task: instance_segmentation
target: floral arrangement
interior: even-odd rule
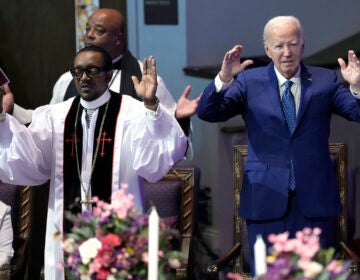
[[[270,250],[270,254],[267,258],[267,272],[255,279],[264,280],[273,280],[298,279],[305,280],[309,279],[328,280],[347,280],[360,279],[358,275],[351,273],[350,266],[353,264],[349,261],[335,260],[335,249],[331,247],[327,249],[320,249],[319,237],[322,231],[318,228],[311,229],[307,227],[301,231],[297,232],[295,238],[289,239],[288,232],[276,235],[271,233],[268,238],[269,242],[273,244]],[[228,276],[231,279],[243,279],[240,275],[230,273]]]
[[[148,215],[138,213],[134,207],[133,198],[132,194],[126,194],[124,187],[112,195],[112,204],[102,201],[95,197],[93,198],[95,205],[93,209],[93,213],[85,212],[81,214],[75,215],[68,213],[66,217],[73,223],[73,227],[70,233],[67,234],[63,242],[64,258],[64,266],[67,279],[79,279],[83,280],[100,279],[109,280],[132,279],[142,280],[147,278],[148,250],[148,231],[149,219]],[[167,226],[161,219],[159,231],[159,279],[170,279],[175,278],[175,269],[180,267],[183,258],[182,253],[173,249],[178,232]]]
[[[358,279],[358,275],[352,275],[350,271],[351,261],[335,260],[335,249],[331,247],[327,249],[320,249],[320,239],[321,229],[317,228],[312,229],[306,228],[301,231],[297,232],[295,238],[289,240],[287,232],[277,235],[273,234],[269,235],[268,240],[273,244],[272,249],[272,254],[267,259],[267,273],[259,278],[272,280],[281,279],[324,279],[343,280]]]

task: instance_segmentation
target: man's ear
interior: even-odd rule
[[[123,45],[125,40],[124,38],[124,34],[123,33],[119,33],[115,35],[114,42],[115,40],[115,45],[120,46],[122,46]]]
[[[264,48],[267,55],[270,59],[272,59],[269,52],[269,48],[267,44],[265,42],[264,44]]]

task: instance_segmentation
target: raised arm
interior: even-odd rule
[[[357,93],[360,93],[360,62],[355,53],[353,50],[349,50],[348,53],[348,65],[342,58],[338,58],[338,62],[340,66],[342,75],[345,80],[350,84],[352,90]]]
[[[138,80],[136,76],[132,76],[133,83],[138,96],[141,97],[146,107],[154,111],[156,110],[158,101],[155,94],[157,87],[157,81],[156,62],[154,57],[150,56],[148,59],[144,59],[143,64],[143,72],[141,81]]]
[[[191,87],[189,84],[184,90],[184,91],[178,100],[177,105],[176,112],[175,110],[175,115],[177,119],[182,119],[190,117],[195,114],[197,109],[201,94],[199,96],[192,100],[188,98],[189,95],[191,91]]]
[[[235,76],[241,72],[249,65],[253,63],[253,61],[251,60],[245,60],[245,61],[241,63],[240,59],[242,54],[243,46],[241,45],[235,45],[232,49],[227,52],[226,53],[223,60],[221,69],[219,73],[219,78],[220,78],[222,82],[226,83],[230,82],[233,78]]]

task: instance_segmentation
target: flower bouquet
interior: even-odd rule
[[[147,279],[148,251],[148,231],[149,219],[148,215],[138,213],[134,207],[133,196],[125,193],[124,187],[112,195],[112,204],[107,203],[94,197],[95,205],[93,209],[93,213],[86,212],[76,215],[68,213],[66,217],[73,223],[73,227],[70,233],[66,234],[63,244],[64,256],[64,266],[67,279],[105,279],[109,280],[130,279]],[[175,269],[179,267],[183,258],[182,253],[173,249],[178,232],[170,228],[161,219],[159,231],[159,279],[170,279],[175,278]]]
[[[258,278],[272,280],[279,279],[325,279],[342,280],[359,279],[357,275],[351,274],[350,268],[351,261],[335,260],[335,249],[331,247],[327,249],[321,249],[319,239],[321,232],[319,228],[310,229],[306,228],[301,231],[297,232],[295,238],[289,240],[287,232],[278,235],[272,234],[267,239],[273,244],[270,256],[267,257],[267,273]]]
[[[321,231],[318,227],[313,229],[306,228],[301,231],[297,232],[295,238],[289,239],[288,232],[276,235],[274,234],[269,235],[268,239],[273,245],[270,249],[270,255],[268,255],[266,260],[267,264],[267,272],[255,278],[259,280],[288,280],[297,279],[306,280],[310,279],[325,280],[351,280],[360,279],[358,275],[351,272],[350,266],[352,265],[351,261],[335,260],[335,249],[331,247],[323,250],[320,246],[320,237]],[[240,275],[229,273],[227,278],[236,280],[243,279]]]

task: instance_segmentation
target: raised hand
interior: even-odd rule
[[[351,87],[356,93],[360,93],[360,62],[355,53],[353,50],[349,50],[348,53],[348,62],[347,66],[346,63],[342,58],[338,58],[338,62],[340,66],[342,75],[345,80],[349,83]]]
[[[134,84],[134,86],[138,96],[142,99],[145,105],[153,105],[156,103],[156,99],[155,95],[157,87],[157,81],[156,62],[154,57],[150,56],[148,59],[144,59],[143,64],[143,72],[141,81],[138,80],[136,76],[132,76],[132,80]]]
[[[201,94],[195,99],[192,100],[188,99],[188,97],[191,91],[191,87],[192,86],[188,85],[178,100],[175,115],[177,119],[180,119],[190,117],[195,114],[197,109]]]
[[[12,93],[8,84],[5,84],[3,87],[4,91],[4,95],[2,100],[2,104],[3,108],[7,113],[12,114],[14,107],[14,98],[13,93]]]
[[[242,71],[249,65],[253,63],[253,61],[251,60],[246,60],[243,62],[240,61],[243,46],[239,45],[235,45],[231,50],[226,53],[223,60],[221,69],[219,73],[219,76],[222,82],[230,82],[233,78],[234,76],[238,74]]]

